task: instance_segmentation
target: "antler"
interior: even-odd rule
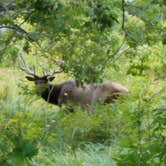
[[[20,65],[20,69],[29,75],[31,75],[35,77],[38,77],[36,74],[35,66],[34,68],[33,66],[34,70],[32,71],[27,64],[22,52],[20,51],[19,50],[18,54],[20,57],[21,61]]]
[[[59,73],[63,72],[63,70],[61,69],[57,69],[59,70],[54,70],[54,71],[47,74],[45,75],[48,76],[52,76]]]
[[[39,77],[36,73],[36,71],[35,67],[33,67],[33,71],[29,68],[28,64],[27,64],[22,52],[20,50],[18,54],[19,55],[21,59],[20,68],[20,69],[29,75],[32,75],[34,77]],[[60,68],[57,70],[52,71],[54,72],[46,73],[43,68],[43,75],[42,78],[44,76],[49,77],[62,72],[64,71]]]

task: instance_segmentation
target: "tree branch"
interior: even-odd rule
[[[125,28],[125,0],[122,0],[122,30],[126,29]]]
[[[27,14],[27,15],[24,19],[19,25],[19,26],[25,23],[31,16],[35,11],[33,9],[31,12]]]
[[[11,26],[9,25],[4,25],[0,26],[0,29],[11,29],[15,31],[17,31],[25,35],[26,35],[26,36],[30,42],[34,42],[35,40],[27,33],[29,32],[27,32],[22,28],[16,24]]]

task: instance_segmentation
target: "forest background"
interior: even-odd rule
[[[66,0],[1,0],[0,5],[0,165],[5,166],[43,166],[47,165],[52,166],[144,166],[164,166],[166,162],[166,89],[165,85],[166,67],[166,0]],[[63,73],[56,76],[55,83],[61,82],[65,80],[74,79],[80,87],[83,83],[95,83],[104,80],[113,80],[126,86],[129,90],[129,94],[124,98],[118,100],[114,103],[106,105],[98,105],[92,115],[88,115],[77,108],[75,113],[66,115],[61,109],[45,102],[36,95],[34,85],[26,80],[24,73],[20,71],[18,54],[19,50],[23,52],[29,64],[36,67],[40,74],[43,69],[47,71],[53,70],[59,67],[63,69]]]

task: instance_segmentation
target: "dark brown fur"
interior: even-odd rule
[[[46,101],[49,103],[57,105],[59,105],[58,102],[58,101],[62,87],[62,85],[53,85],[49,84],[48,87],[49,88],[47,88],[41,93],[41,97]]]

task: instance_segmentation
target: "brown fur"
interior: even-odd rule
[[[84,109],[85,109],[91,106],[94,101],[94,103],[96,102],[100,100],[101,100],[106,103],[108,103],[112,102],[123,94],[127,93],[128,91],[126,88],[121,85],[117,83],[109,82],[105,81],[107,82],[101,82],[103,83],[89,85],[85,84],[83,88],[77,87],[74,82],[69,84],[68,83],[63,85],[61,91],[61,93],[59,97],[59,103],[71,102],[82,107]]]
[[[60,84],[52,84],[48,83],[49,80],[53,81],[54,77],[49,78],[45,77],[25,77],[29,80],[35,82],[36,87],[43,85],[45,85],[43,90],[39,94],[43,99],[49,103],[61,106],[62,104],[71,103],[75,105],[79,106],[85,110],[89,109],[93,110],[92,108],[95,103],[101,100],[106,103],[108,103],[112,102],[123,94],[127,93],[128,91],[126,88],[121,85],[117,83],[105,81],[101,83],[95,84],[86,84],[82,87],[77,87],[75,81],[67,81]]]

